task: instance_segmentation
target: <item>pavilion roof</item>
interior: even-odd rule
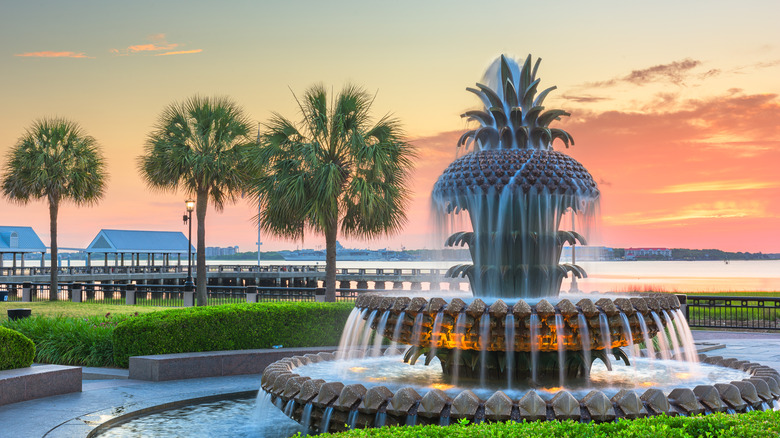
[[[182,232],[135,230],[120,230],[102,229],[86,249],[86,253],[152,253],[187,254],[187,247],[193,252],[196,250],[188,242],[187,238]]]
[[[0,252],[5,253],[46,252],[46,246],[31,227],[19,226],[0,226]]]

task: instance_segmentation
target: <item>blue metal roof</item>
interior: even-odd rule
[[[15,252],[19,253],[24,252],[46,252],[46,246],[31,227],[0,226],[0,252],[8,253]]]
[[[188,238],[181,232],[132,230],[116,230],[102,229],[85,250],[89,253],[152,253],[187,254],[188,245],[194,253],[196,249],[188,244]]]

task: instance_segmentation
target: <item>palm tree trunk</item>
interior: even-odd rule
[[[55,197],[49,196],[50,228],[50,253],[51,257],[50,270],[50,286],[49,299],[52,301],[58,301],[58,259],[57,232],[57,226],[58,206],[59,200]]]
[[[326,244],[326,255],[325,300],[327,302],[336,302],[336,247],[338,224],[337,218],[334,217],[334,219],[330,220],[327,229],[325,230]]]
[[[208,199],[208,194],[207,190],[201,190],[197,192],[196,208],[197,226],[196,268],[196,288],[197,306],[204,306],[208,305],[207,288],[207,277],[205,255],[205,221]]]

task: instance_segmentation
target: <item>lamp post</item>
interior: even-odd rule
[[[185,292],[192,292],[194,289],[194,285],[192,275],[191,263],[192,253],[191,237],[192,227],[192,215],[195,205],[195,201],[189,199],[185,201],[187,213],[183,217],[183,222],[189,225],[188,234],[188,244],[187,275],[184,286]]]

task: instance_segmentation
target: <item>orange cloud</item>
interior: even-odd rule
[[[65,52],[45,51],[41,51],[39,52],[31,52],[19,54],[15,54],[14,56],[21,57],[27,57],[50,58],[92,58],[81,52],[63,51]]]
[[[166,39],[165,34],[161,33],[147,36],[147,40],[151,42],[149,43],[132,45],[124,49],[111,49],[110,52],[116,55],[123,56],[147,52],[165,52],[163,53],[156,53],[155,56],[171,55],[180,54],[198,53],[202,51],[202,49],[189,50],[183,51],[171,51],[181,46],[181,44],[175,43],[169,43]]]
[[[155,56],[163,56],[172,55],[189,54],[198,53],[202,52],[202,49],[193,49],[195,50],[179,51],[175,51],[163,53],[155,54]]]
[[[630,212],[617,216],[607,216],[602,218],[604,224],[612,224],[619,225],[623,224],[640,225],[667,223],[674,223],[680,226],[680,222],[704,219],[722,219],[729,218],[762,217],[773,216],[767,214],[764,203],[755,201],[741,202],[727,201],[729,202],[717,202],[710,204],[696,204],[684,207],[675,211],[658,211]]]
[[[145,44],[129,46],[127,49],[128,52],[134,53],[136,52],[151,51],[170,50],[175,48],[179,45],[174,43],[169,44],[157,45],[153,43]]]
[[[661,188],[655,191],[655,193],[686,193],[691,192],[714,191],[749,190],[772,188],[780,187],[780,183],[772,182],[761,182],[753,181],[712,181],[674,185]]]
[[[589,83],[587,86],[596,88],[613,86],[622,83],[628,83],[636,85],[643,85],[652,82],[669,82],[678,85],[683,84],[685,79],[691,75],[691,71],[701,65],[701,61],[688,58],[681,61],[676,61],[666,64],[661,64],[642,69],[633,70],[632,72],[624,76],[600,82]],[[712,69],[696,76],[701,79],[717,75],[721,72],[716,69]]]

